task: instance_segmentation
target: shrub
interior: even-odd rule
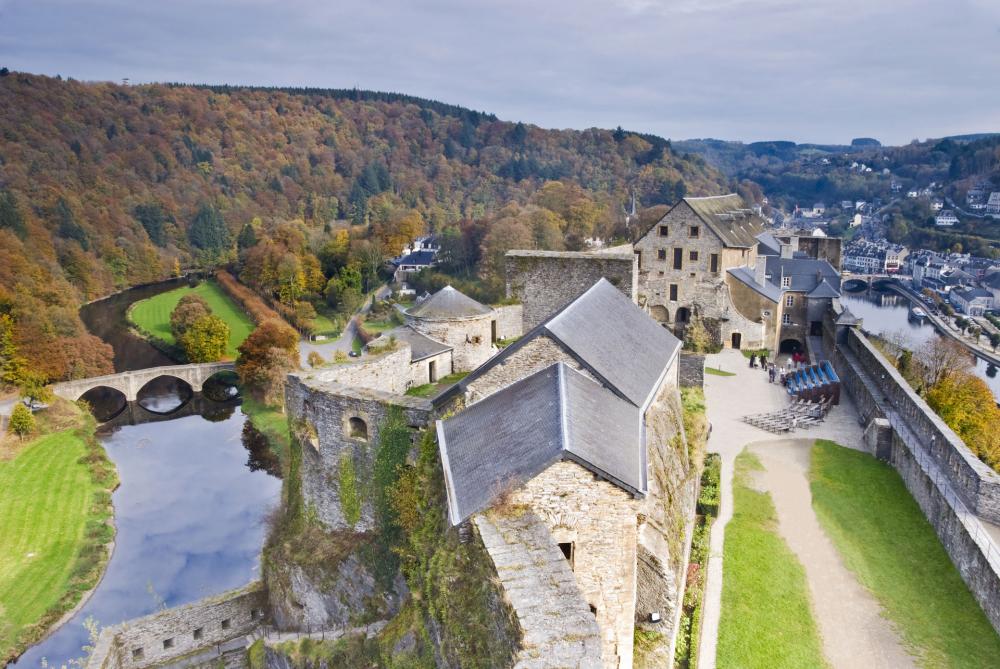
[[[31,411],[23,404],[17,403],[14,408],[8,426],[8,430],[22,438],[31,433],[35,428],[36,423],[35,418]]]
[[[324,365],[325,361],[321,354],[316,351],[310,351],[307,357],[307,361],[310,366],[315,368]]]

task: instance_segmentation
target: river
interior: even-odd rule
[[[179,411],[184,417],[132,425],[104,426],[97,436],[118,470],[121,485],[113,495],[116,529],[115,548],[102,580],[80,612],[48,638],[27,651],[14,666],[33,669],[45,663],[56,668],[84,655],[83,647],[88,644],[87,618],[107,626],[244,585],[259,576],[261,548],[265,538],[265,515],[280,502],[279,468],[263,437],[249,423],[236,400],[215,403],[163,379],[149,388],[140,402],[144,408],[163,413],[195,401],[201,414]],[[177,287],[177,281],[125,292],[85,307],[84,321],[115,348],[116,370],[136,369],[173,362],[157,350],[129,333],[123,316],[130,302]],[[95,407],[95,414],[109,413],[108,407]],[[154,418],[137,410],[134,415]]]
[[[909,301],[898,293],[873,291],[864,293],[844,293],[840,301],[856,316],[863,319],[863,330],[883,336],[901,334],[911,350],[916,350],[929,339],[940,335],[930,323],[919,323],[909,318]],[[986,362],[970,354],[970,360],[974,365],[973,372],[987,383],[1000,402],[1000,377],[995,368],[991,369]]]

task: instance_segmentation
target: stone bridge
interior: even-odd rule
[[[151,381],[163,376],[175,378],[184,381],[196,392],[200,392],[205,381],[219,372],[235,370],[234,363],[228,362],[164,366],[70,381],[53,384],[52,389],[55,395],[74,402],[91,389],[102,387],[107,387],[121,392],[130,403],[136,401],[140,390]]]

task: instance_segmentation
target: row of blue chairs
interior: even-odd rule
[[[786,390],[790,396],[813,401],[828,400],[833,404],[839,404],[840,390],[840,380],[829,361],[825,360],[817,364],[804,367],[786,374]]]

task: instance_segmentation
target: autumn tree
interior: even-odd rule
[[[14,407],[8,425],[8,430],[22,439],[33,431],[36,425],[34,416],[29,408],[19,402]]]
[[[981,379],[968,371],[958,370],[946,375],[928,390],[926,397],[928,403],[979,458],[995,469],[1000,470],[1000,432],[997,428],[1000,424],[1000,410],[988,385]]]
[[[170,318],[171,331],[178,342],[182,340],[186,332],[199,318],[212,314],[208,304],[200,295],[189,293],[181,298],[177,305],[171,313]]]
[[[277,320],[268,320],[261,324],[239,347],[239,353],[236,363],[236,369],[244,386],[254,395],[270,405],[279,406],[283,405],[284,380],[287,373],[298,367],[298,334],[286,324]]]
[[[26,362],[19,354],[14,339],[14,322],[10,314],[0,314],[0,381],[11,386],[19,386],[25,378]]]
[[[229,339],[229,327],[221,317],[210,314],[199,317],[187,327],[180,339],[181,344],[189,361],[193,363],[216,362],[224,356]]]
[[[703,320],[699,314],[695,313],[691,318],[684,331],[684,348],[697,353],[703,353],[712,352],[715,347],[710,334],[704,324]]]
[[[960,344],[949,337],[934,337],[929,340],[918,350],[916,357],[919,361],[920,375],[924,390],[938,386],[951,375],[967,371],[972,365],[970,353]]]

